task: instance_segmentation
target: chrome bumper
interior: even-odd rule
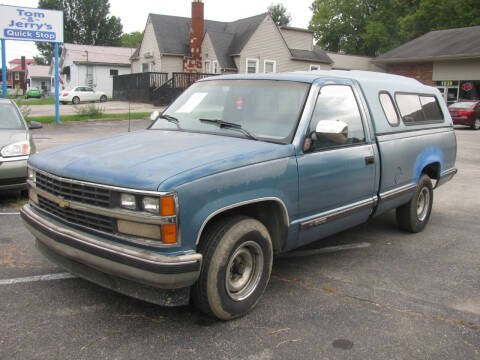
[[[61,256],[108,274],[157,288],[164,289],[178,289],[192,285],[198,278],[201,266],[202,255],[197,253],[188,255],[174,256],[167,256],[150,251],[120,244],[68,227],[57,221],[40,216],[28,203],[21,210],[21,215],[27,228],[31,231],[35,238],[51,251]]]

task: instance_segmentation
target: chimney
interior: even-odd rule
[[[191,57],[196,60],[201,60],[201,47],[204,31],[204,5],[202,0],[192,0],[192,13],[191,20],[190,41]]]
[[[21,56],[21,68],[24,72],[26,68],[26,63],[25,56]]]

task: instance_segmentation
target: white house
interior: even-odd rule
[[[26,74],[27,90],[31,88],[38,88],[40,92],[46,94],[50,93],[51,83],[51,76],[49,71],[50,67],[46,65],[38,65],[32,64],[27,66]]]
[[[60,80],[61,89],[70,89],[79,86],[89,86],[94,88],[95,90],[104,92],[111,98],[113,89],[113,76],[119,75],[130,74],[131,70],[130,58],[135,51],[134,48],[104,46],[84,45],[66,43],[61,46],[61,54],[59,60]],[[50,69],[50,74],[53,80],[54,75],[53,60]],[[51,90],[54,91],[54,85]]]

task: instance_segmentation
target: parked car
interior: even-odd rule
[[[63,90],[59,96],[59,100],[62,104],[66,104],[70,102],[74,104],[77,104],[81,102],[95,101],[106,102],[108,98],[106,94],[103,92],[93,90],[92,87],[80,86],[70,90]]]
[[[480,100],[463,100],[452,104],[449,107],[449,111],[452,118],[454,124],[465,125],[469,126],[475,130],[480,130]]]
[[[433,190],[455,176],[456,139],[448,109],[438,90],[412,79],[388,74],[356,71],[318,71],[281,74],[260,74],[229,75],[206,78],[192,85],[161,114],[152,113],[153,124],[147,129],[48,150],[32,157],[29,162],[30,201],[20,210],[23,220],[36,239],[36,246],[45,256],[79,276],[111,289],[148,301],[169,306],[192,302],[201,310],[220,319],[231,319],[245,314],[258,302],[269,281],[274,253],[286,252],[361,223],[395,208],[400,229],[413,233],[422,231],[429,221],[433,203]]]
[[[25,97],[26,99],[31,98],[41,98],[42,95],[38,88],[34,87],[33,87],[26,91]]]
[[[28,126],[14,101],[2,99],[0,99],[0,190],[10,190],[26,188],[27,168],[27,161],[30,155],[35,152],[35,145],[28,129],[34,129],[42,127],[41,123],[33,122]]]

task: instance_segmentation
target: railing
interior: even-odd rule
[[[172,72],[172,78],[167,81],[160,86],[155,89],[152,94],[152,101],[155,106],[165,106],[169,104],[174,100],[187,88],[192,84],[200,79],[215,75],[216,74],[202,73],[194,73],[176,72]]]
[[[161,72],[144,72],[142,73],[138,73],[115,76],[113,78],[113,100],[119,100],[143,102],[151,102],[153,91],[163,84],[168,81],[168,74]]]

